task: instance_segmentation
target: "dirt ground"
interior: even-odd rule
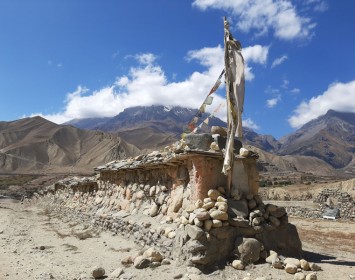
[[[93,279],[90,275],[91,268],[96,265],[102,266],[108,275],[120,266],[124,272],[119,279],[242,279],[248,275],[253,279],[263,276],[267,279],[293,279],[293,275],[288,274],[284,271],[270,268],[268,264],[259,264],[248,266],[245,271],[237,271],[228,265],[222,268],[213,268],[209,274],[197,274],[196,270],[183,266],[179,266],[173,261],[168,265],[163,265],[154,269],[150,268],[139,270],[132,267],[124,267],[121,263],[122,258],[136,255],[142,249],[131,240],[105,232],[96,233],[89,230],[89,224],[77,224],[67,220],[59,219],[57,213],[49,213],[35,205],[21,204],[17,201],[8,199],[0,199],[0,279],[10,280],[27,279],[71,279]],[[355,223],[351,223],[335,221],[313,220],[290,218],[291,222],[297,225],[305,253],[305,259],[320,264],[323,270],[318,273],[318,279],[355,279],[355,259]]]

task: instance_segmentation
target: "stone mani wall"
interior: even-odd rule
[[[288,256],[299,256],[301,252],[301,244],[295,227],[289,224],[285,208],[264,204],[258,194],[258,174],[254,158],[237,157],[234,165],[231,197],[226,197],[226,177],[221,172],[223,162],[221,156],[194,154],[169,162],[116,170],[110,169],[100,170],[100,175],[95,178],[75,178],[62,180],[46,193],[60,211],[88,218],[93,226],[131,237],[143,246],[153,246],[158,248],[166,255],[197,266],[207,266],[220,262],[224,262],[234,254],[239,254],[235,243],[237,238],[253,238],[262,244],[257,255],[266,259],[266,251],[271,249]]]
[[[149,168],[117,170],[104,170],[100,172],[100,180],[109,182],[116,185],[126,185],[134,183],[140,184],[159,185],[164,185],[172,194],[180,186],[186,187],[188,184],[191,190],[190,199],[192,203],[199,199],[203,200],[206,197],[209,190],[221,186],[226,186],[227,182],[227,177],[221,173],[223,163],[223,159],[219,157],[210,157],[209,156],[192,156],[186,159],[179,164],[172,164],[169,166],[162,165]],[[232,185],[231,194],[247,194],[249,193],[257,194],[259,187],[259,179],[255,158],[237,158],[235,161],[232,176]]]

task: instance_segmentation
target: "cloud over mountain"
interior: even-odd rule
[[[322,94],[314,97],[307,101],[302,102],[294,111],[292,116],[288,120],[292,127],[297,128],[308,122],[313,119],[325,114],[328,110],[332,109],[341,112],[355,112],[355,80],[345,83],[338,82],[331,84],[326,91]]]
[[[74,119],[98,117],[109,117],[114,116],[121,112],[126,108],[139,105],[143,106],[158,105],[186,106],[193,108],[198,108],[215,82],[220,73],[224,67],[224,52],[222,46],[189,51],[186,58],[188,62],[194,60],[206,68],[200,72],[196,71],[184,80],[180,81],[169,81],[165,74],[162,66],[157,63],[157,58],[154,54],[148,53],[133,55],[139,65],[130,68],[129,72],[125,75],[118,77],[113,84],[98,90],[90,91],[84,86],[79,85],[75,91],[67,95],[64,109],[60,112],[48,115],[38,114],[32,114],[42,116],[56,123],[62,123]],[[246,79],[251,80],[255,77],[249,64],[265,64],[267,60],[269,47],[258,45],[243,48],[246,64]],[[213,105],[207,108],[212,112],[220,103],[225,103],[224,98],[215,93]],[[258,126],[250,120],[248,121],[254,128]],[[225,112],[219,112],[220,116],[225,116]],[[223,90],[220,95],[224,95]]]

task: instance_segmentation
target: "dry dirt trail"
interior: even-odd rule
[[[36,205],[20,204],[19,202],[7,199],[0,199],[0,280],[39,279],[43,280],[52,279],[68,280],[93,279],[90,275],[91,268],[96,265],[102,266],[108,275],[119,267],[123,268],[123,273],[119,279],[214,279],[236,279],[240,280],[248,276],[253,280],[263,276],[264,279],[291,280],[295,276],[288,274],[283,270],[271,269],[268,264],[249,265],[245,271],[238,271],[229,266],[218,268],[208,274],[197,274],[196,270],[183,266],[179,266],[173,261],[168,265],[163,265],[154,269],[150,268],[139,270],[132,267],[124,267],[121,263],[122,258],[135,255],[142,249],[131,241],[119,236],[113,236],[108,232],[95,233],[89,230],[88,225],[75,223],[64,219],[60,220],[55,213],[48,213]],[[319,263],[324,271],[318,272],[318,279],[322,280],[333,279],[345,280],[355,276],[355,224],[326,221],[312,221],[290,218],[298,227],[306,254],[306,259]],[[114,279],[110,276],[105,279]]]

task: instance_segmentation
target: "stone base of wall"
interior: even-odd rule
[[[273,205],[265,205],[259,196],[252,193],[244,194],[236,193],[233,198],[225,198],[225,188],[219,186],[209,190],[205,198],[194,200],[191,195],[191,184],[176,186],[170,188],[164,185],[157,185],[130,183],[119,185],[108,180],[104,180],[100,178],[71,178],[60,181],[50,188],[44,193],[46,197],[57,210],[73,215],[90,220],[93,227],[109,230],[114,234],[120,234],[128,238],[132,238],[142,246],[156,247],[165,255],[196,266],[202,267],[225,262],[230,258],[234,258],[240,254],[236,241],[240,238],[252,238],[259,241],[261,245],[259,253],[262,259],[267,257],[267,251],[273,250],[285,256],[300,257],[302,251],[300,239],[294,226],[288,223],[287,213],[284,208]]]

